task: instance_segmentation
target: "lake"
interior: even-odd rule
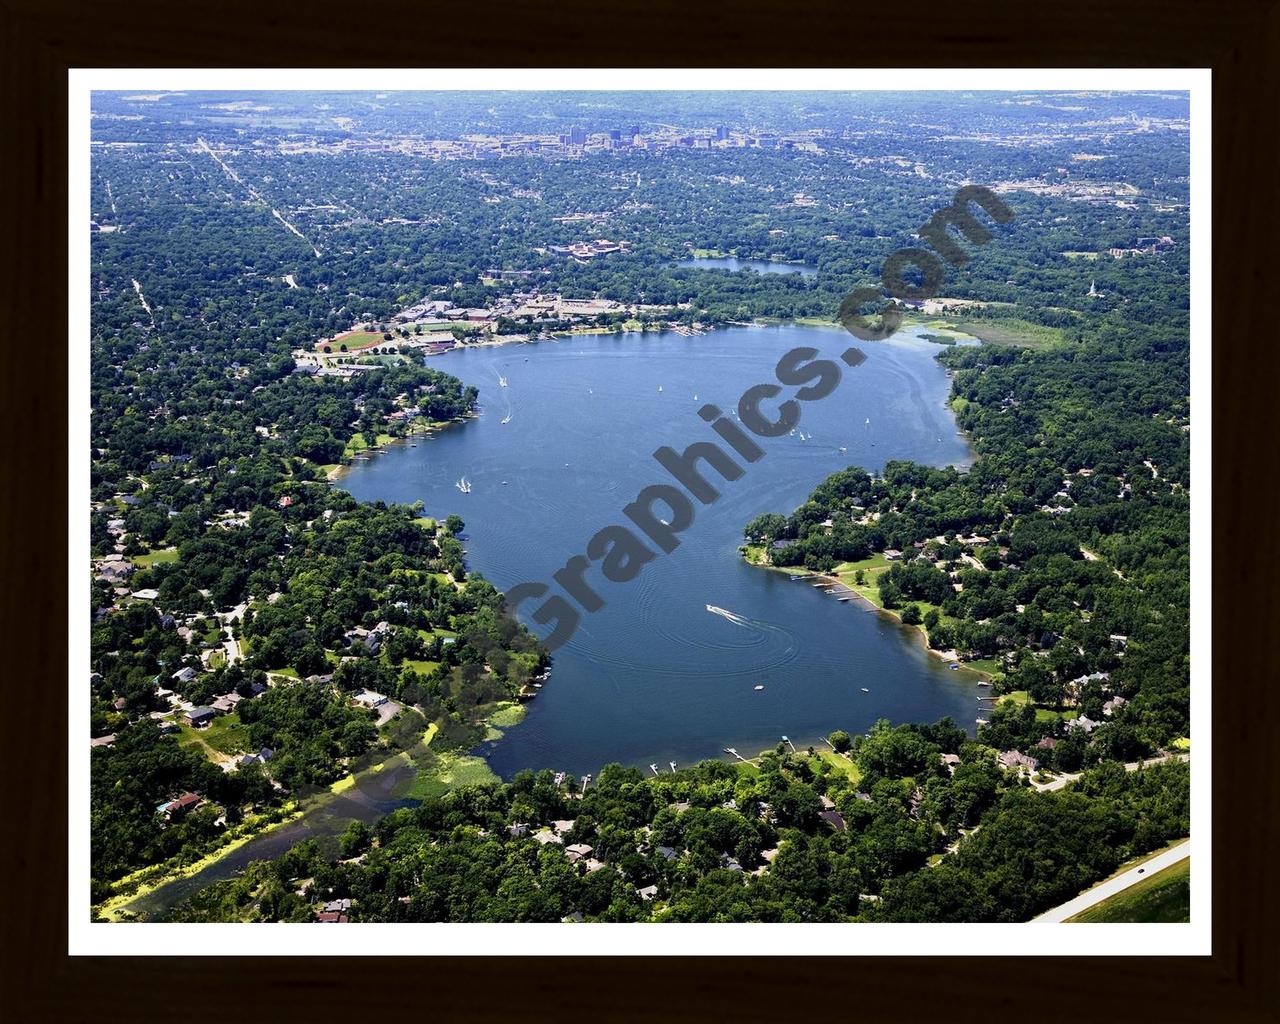
[[[700,258],[696,257],[679,260],[676,266],[706,269],[722,269],[732,271],[752,270],[758,273],[786,274],[797,273],[803,276],[815,276],[818,269],[803,264],[799,264],[749,259],[740,259],[733,257],[710,257]]]
[[[948,714],[972,735],[981,677],[927,655],[915,632],[857,603],[842,603],[781,572],[748,566],[737,553],[745,523],[762,511],[791,512],[826,475],[852,464],[878,471],[889,458],[964,466],[970,456],[945,403],[950,388],[933,346],[906,330],[886,342],[860,344],[867,357],[827,399],[804,404],[797,435],[759,441],[766,454],[733,483],[715,480],[722,497],[698,510],[678,549],[649,563],[630,584],[604,584],[589,576],[606,602],[554,656],[551,676],[521,723],[478,750],[505,779],[523,768],[551,768],[585,775],[614,760],[643,767],[721,757],[729,746],[749,757],[787,736],[800,748],[838,728],[863,733],[881,716],[896,722],[930,722]],[[747,386],[774,380],[773,367],[784,352],[803,344],[836,358],[853,340],[840,328],[782,327],[724,329],[694,338],[672,333],[579,336],[535,344],[464,349],[431,359],[431,364],[481,388],[480,417],[355,463],[338,483],[362,501],[425,502],[427,515],[464,517],[468,564],[504,590],[522,581],[545,581],[602,526],[624,521],[620,510],[646,485],[670,479],[651,456],[656,447],[717,438],[696,413],[708,400],[729,411]],[[401,806],[415,770],[401,755],[380,769],[361,772],[355,787],[307,800],[303,817],[270,830],[193,874],[128,902],[125,909],[161,920],[170,907],[257,860],[277,857],[303,839],[336,837],[354,820],[371,822]],[[474,484],[468,495],[454,487],[463,474]]]
[[[479,750],[503,778],[523,768],[550,768],[583,774],[612,761],[643,766],[721,757],[730,745],[750,756],[787,735],[798,745],[812,743],[837,728],[860,733],[882,716],[896,722],[933,721],[947,714],[972,732],[980,677],[928,655],[914,632],[855,603],[842,603],[784,574],[747,565],[738,554],[744,524],[763,511],[791,512],[826,475],[852,464],[879,471],[889,458],[963,466],[970,455],[945,404],[950,386],[932,345],[905,331],[886,342],[862,344],[867,357],[826,400],[806,403],[795,436],[759,440],[766,454],[733,483],[710,473],[722,497],[699,510],[676,551],[651,561],[631,583],[607,583],[594,568],[587,577],[606,602],[554,656],[551,675],[521,724]],[[835,358],[853,340],[843,330],[789,326],[732,328],[694,337],[666,333],[578,336],[537,344],[463,349],[432,359],[431,364],[481,389],[480,418],[355,463],[338,483],[360,501],[424,502],[427,515],[464,517],[468,566],[504,590],[523,581],[546,581],[603,526],[625,522],[621,510],[646,485],[670,480],[651,454],[664,443],[681,451],[694,441],[718,439],[696,413],[707,401],[731,411],[745,388],[771,380],[778,357],[795,346],[812,346]],[[454,485],[464,475],[473,486],[466,495]]]

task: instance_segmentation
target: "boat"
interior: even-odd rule
[[[459,491],[465,494],[470,493],[472,489],[471,483],[464,477],[455,483],[455,485]]]
[[[760,691],[764,690],[764,686],[762,685],[756,685],[754,688],[755,691]]]
[[[660,394],[663,390],[663,388],[660,384],[657,389],[657,390]]]
[[[847,452],[847,447],[843,446],[842,445],[839,449],[840,452]]]
[[[989,724],[987,720],[982,718],[976,718],[974,723],[981,725]]]
[[[802,575],[790,575],[789,578],[792,581],[797,581],[806,578]]]
[[[870,423],[870,421],[868,417],[865,421],[865,425],[869,425]]]
[[[508,388],[508,381],[506,377],[499,375],[499,383],[500,387],[504,388]]]
[[[505,486],[509,483],[505,480],[503,480],[502,482],[501,480],[501,485]]]
[[[959,670],[959,665],[954,662],[950,664],[949,668],[954,671]]]
[[[695,393],[693,396],[693,400],[696,401],[698,400],[698,395]]]
[[[512,414],[508,412],[508,415],[499,422],[504,425],[510,422],[512,418]]]
[[[866,693],[870,692],[868,688],[862,686],[861,691],[865,693]]]
[[[984,681],[977,682],[977,686],[982,687],[988,687],[991,685],[990,682]]]

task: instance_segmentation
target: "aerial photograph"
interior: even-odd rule
[[[95,928],[132,923],[1189,923],[1191,919],[1191,95],[1180,91],[175,90],[94,90],[89,107],[88,236],[87,505],[73,504],[72,531],[88,532],[87,605],[73,603],[73,628],[89,657],[70,673],[87,813],[71,815],[89,850],[72,911]],[[641,932],[656,947],[681,929]]]

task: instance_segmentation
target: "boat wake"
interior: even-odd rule
[[[750,627],[756,624],[751,620],[714,605],[708,604],[706,606],[707,611],[725,618],[738,625]]]

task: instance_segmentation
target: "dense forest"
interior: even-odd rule
[[[1113,764],[1086,773],[1073,792],[1037,793],[1009,779],[991,754],[946,720],[927,727],[877,725],[867,737],[856,737],[840,768],[810,752],[771,751],[756,766],[709,761],[657,779],[618,765],[607,766],[585,794],[555,784],[550,772],[521,772],[510,784],[461,790],[390,815],[370,827],[354,823],[330,854],[311,841],[200,893],[173,917],[185,921],[313,921],[317,904],[338,905],[351,921],[1020,921],[1046,910],[1108,874],[1130,856],[1147,852],[1186,832],[1190,813],[1186,765],[1157,766],[1130,774]],[[940,758],[943,752],[956,755],[952,769]]]

